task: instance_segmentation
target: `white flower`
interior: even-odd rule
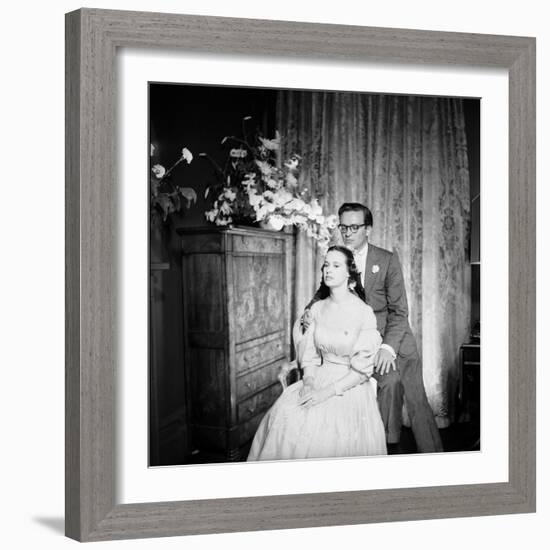
[[[275,151],[279,149],[280,145],[280,135],[278,131],[276,131],[276,136],[273,140],[272,138],[271,140],[260,137],[259,139],[264,147],[269,150]]]
[[[290,170],[295,170],[297,169],[299,164],[299,160],[298,157],[295,156],[285,162],[284,165]]]
[[[245,158],[248,154],[246,150],[242,148],[235,148],[231,149],[229,154],[231,158]]]
[[[326,219],[326,224],[327,228],[332,230],[335,229],[339,221],[337,216],[335,215],[329,215]]]
[[[275,188],[279,187],[279,182],[276,180],[272,178],[268,178],[266,182],[267,186],[274,189]]]
[[[284,209],[289,212],[295,211],[296,212],[301,212],[303,209],[305,205],[304,201],[298,198],[294,198],[288,202],[284,205]]]
[[[373,265],[372,269],[372,273],[374,274],[378,273],[379,269],[379,266],[377,265]]]
[[[242,184],[245,188],[248,193],[250,193],[252,187],[255,186],[255,175],[252,173],[250,173],[245,175],[243,181],[242,179]]]
[[[214,222],[218,213],[218,211],[214,209],[213,210],[207,211],[205,212],[205,216],[208,221],[213,222]]]
[[[187,208],[190,208],[192,202],[196,203],[197,199],[197,195],[194,189],[189,187],[182,187],[184,188],[179,188],[179,190],[181,194],[187,201]]]
[[[226,202],[224,201],[221,206],[220,208],[220,212],[224,215],[228,215],[231,214],[232,210],[231,206]]]
[[[259,206],[263,201],[263,199],[262,195],[260,195],[252,191],[249,194],[249,202],[251,206],[255,208]]]
[[[264,161],[257,160],[255,161],[260,170],[262,174],[262,175],[267,177],[271,176],[273,169],[270,164]]]
[[[274,201],[276,205],[280,207],[284,205],[292,200],[292,194],[285,190],[286,189],[281,189],[277,191],[277,192],[274,196]]]
[[[182,156],[187,163],[190,164],[193,158],[193,156],[191,152],[186,148],[183,148],[182,151]]]
[[[286,174],[286,185],[290,187],[296,187],[298,183],[298,181],[296,177],[290,172]]]
[[[165,174],[166,170],[162,165],[158,164],[157,164],[152,167],[152,171],[157,179],[161,179]]]
[[[226,189],[223,195],[227,199],[231,202],[233,202],[234,201],[236,197],[236,193],[230,189]]]
[[[318,200],[315,198],[310,202],[311,210],[311,215],[314,217],[321,215],[322,215],[322,208],[319,204]]]
[[[266,217],[268,213],[267,207],[264,205],[263,206],[257,209],[256,212],[256,221],[260,221],[266,218]]]
[[[300,213],[293,215],[293,219],[294,219],[296,224],[299,225],[303,225],[307,223],[307,217]]]

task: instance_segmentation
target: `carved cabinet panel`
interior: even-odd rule
[[[280,365],[290,355],[290,261],[293,239],[291,234],[251,228],[235,228],[221,231],[208,229],[181,230],[183,274],[185,366],[188,378],[191,437],[195,448],[224,455],[227,460],[240,460],[243,448],[250,442],[262,417],[281,392],[277,376]]]

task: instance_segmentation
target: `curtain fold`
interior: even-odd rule
[[[458,349],[469,333],[470,311],[470,269],[468,264],[470,187],[463,108],[461,99],[361,94],[357,93],[280,91],[277,103],[277,125],[282,135],[283,155],[295,152],[303,157],[300,189],[308,188],[317,196],[325,213],[335,213],[342,202],[356,201],[366,204],[373,212],[374,224],[370,240],[375,244],[398,252],[402,264],[409,303],[409,318],[423,361],[424,380],[428,397],[441,426],[446,425],[454,406],[454,393],[458,371]],[[319,284],[321,257],[315,246],[302,234],[297,234],[294,315],[299,316]]]

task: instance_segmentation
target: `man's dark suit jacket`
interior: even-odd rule
[[[364,273],[366,301],[373,309],[377,320],[377,327],[382,336],[384,343],[390,345],[399,357],[408,357],[418,354],[415,340],[408,321],[408,306],[401,266],[397,254],[373,245],[369,243],[366,264]]]

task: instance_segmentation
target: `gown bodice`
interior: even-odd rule
[[[379,347],[381,342],[381,337],[376,328],[376,319],[371,308],[365,304],[359,305],[359,315],[356,311],[343,322],[337,323],[324,313],[326,305],[324,300],[314,304],[312,311],[313,320],[312,325],[306,334],[306,343],[301,363],[304,368],[329,364],[334,364],[351,366],[357,370],[365,371],[367,364],[372,365],[372,358]]]

